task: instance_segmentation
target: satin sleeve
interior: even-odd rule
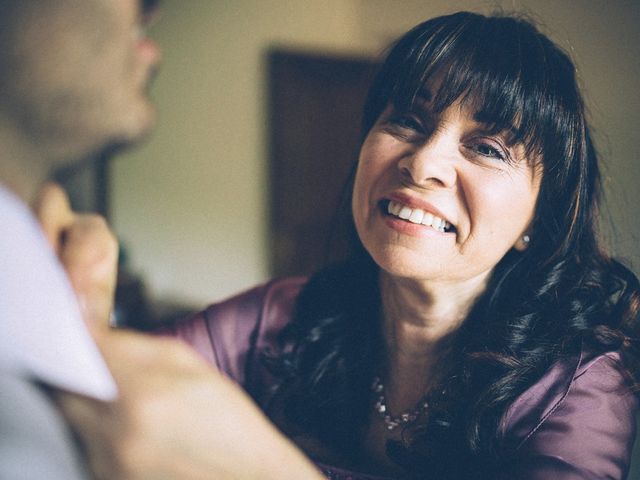
[[[638,411],[638,399],[630,390],[623,371],[619,354],[612,352],[587,360],[581,358],[577,363],[567,362],[557,365],[539,382],[523,394],[508,411],[505,422],[506,439],[516,450],[515,461],[502,478],[529,480],[555,479],[559,480],[612,479],[627,479],[631,454],[636,433],[636,415]]]
[[[291,320],[296,299],[306,279],[293,277],[275,280],[251,289],[218,303],[212,304],[204,310],[156,333],[179,338],[192,347],[209,363],[215,366],[230,378],[234,380],[252,395],[259,403],[273,381],[260,358],[260,354],[266,352],[275,352],[279,349],[278,336],[281,331]]]

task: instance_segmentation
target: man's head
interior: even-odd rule
[[[0,134],[12,136],[11,142],[19,151],[17,157],[36,158],[40,168],[50,170],[96,153],[106,148],[135,142],[147,133],[153,125],[154,111],[147,95],[147,87],[160,54],[157,47],[144,36],[144,27],[148,22],[156,1],[130,0],[0,0]],[[2,157],[2,162],[11,160]]]

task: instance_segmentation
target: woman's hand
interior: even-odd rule
[[[112,308],[117,269],[117,243],[103,219],[94,215],[80,215],[72,212],[66,194],[57,185],[47,185],[42,190],[34,208],[48,239],[65,268],[78,297],[84,316],[118,386],[119,396],[115,402],[106,403],[65,392],[56,392],[58,404],[84,448],[89,466],[98,479],[178,479],[182,480],[227,479],[324,479],[310,462],[275,428],[242,390],[208,365],[187,346],[178,340],[150,337],[136,333],[105,328]]]
[[[118,384],[120,395],[115,403],[104,403],[71,394],[59,394],[58,399],[63,411],[85,448],[93,471],[98,479],[179,479],[183,480],[228,479],[299,479],[320,480],[324,478],[300,452],[277,430],[239,387],[206,364],[188,346],[172,339],[150,337],[128,331],[101,331],[96,338],[111,371]]]
[[[56,184],[46,184],[39,193],[34,209],[46,236],[64,267],[77,296],[85,321],[90,328],[108,326],[113,306],[117,274],[118,245],[115,237],[102,217],[95,214],[77,214],[72,211],[66,193]]]

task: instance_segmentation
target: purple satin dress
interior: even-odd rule
[[[502,479],[545,480],[623,479],[627,476],[636,427],[635,418],[638,408],[638,399],[629,391],[620,367],[620,357],[616,351],[596,356],[583,354],[578,358],[570,358],[557,363],[540,380],[521,395],[508,409],[501,422],[501,431],[507,443],[516,448],[517,460],[515,470],[503,472]],[[290,321],[295,300],[306,279],[289,278],[274,281],[207,308],[199,314],[177,324],[169,333],[181,338],[196,349],[201,355],[249,391],[263,408],[267,406],[274,380],[260,363],[257,353],[266,349],[277,350],[276,338],[281,329]],[[345,470],[327,465],[317,464],[328,478],[336,480],[380,480],[384,478]]]

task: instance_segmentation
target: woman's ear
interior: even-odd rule
[[[522,252],[526,250],[528,247],[531,241],[531,235],[528,229],[518,238],[513,247],[514,248],[518,251]]]

